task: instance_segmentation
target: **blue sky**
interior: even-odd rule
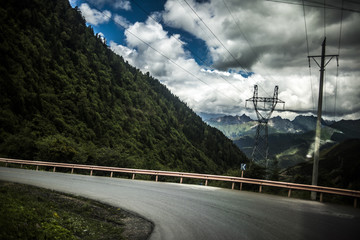
[[[80,1],[70,1],[73,7],[77,6],[81,6],[81,4],[88,4],[90,8],[101,11],[108,9],[112,10],[112,13],[116,13],[125,18],[128,22],[133,24],[137,22],[145,22],[152,13],[164,11],[165,0],[149,1],[138,0],[134,1],[122,1],[125,2],[129,2],[130,9],[113,8],[111,1]],[[195,38],[187,32],[180,29],[173,28],[160,19],[156,18],[157,21],[162,23],[164,30],[173,33],[177,33],[181,35],[181,40],[186,41],[186,49],[193,53],[193,57],[199,64],[203,64],[203,60],[211,64],[211,58],[207,57],[209,53],[205,43],[202,39]],[[108,39],[123,45],[126,45],[124,32],[124,28],[115,23],[114,19],[110,19],[106,24],[95,25],[91,24],[97,34],[100,32]]]
[[[318,67],[315,62],[311,62],[310,72],[307,55],[320,55],[321,44],[325,36],[327,37],[327,54],[340,54],[339,69],[334,58],[327,66],[323,109],[326,116],[331,119],[360,119],[360,81],[357,81],[360,72],[359,65],[360,43],[358,39],[359,33],[360,11],[340,11],[341,7],[348,9],[360,9],[360,4],[355,1],[346,1],[326,0],[326,8],[308,6],[312,1],[304,1],[305,5],[280,3],[262,0],[210,0],[206,1],[184,0],[70,0],[71,5],[80,9],[88,25],[92,26],[95,32],[103,35],[111,49],[130,63],[144,72],[148,72],[159,80],[197,112],[218,113],[236,115],[247,114],[255,118],[253,108],[245,108],[245,100],[252,97],[255,84],[259,86],[259,96],[267,97],[272,96],[275,85],[279,85],[279,98],[286,102],[286,111],[280,107],[273,114],[292,119],[298,114],[311,114],[316,112],[318,92]]]
[[[114,8],[110,2],[104,2],[104,4],[96,4],[96,1],[77,1],[78,7],[83,3],[88,4],[91,8],[100,10],[109,9],[114,13],[116,13],[122,16],[131,23],[140,22],[145,22],[148,17],[144,11],[143,11],[135,4],[131,5],[131,9],[124,9]],[[117,42],[120,44],[124,44],[124,28],[120,27],[111,19],[107,24],[100,24],[97,26],[93,26],[96,33],[97,32],[101,32],[105,34],[107,38]],[[150,12],[161,11],[163,10],[164,2],[166,1],[144,1],[138,0],[142,5],[143,9]]]

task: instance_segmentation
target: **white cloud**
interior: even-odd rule
[[[101,39],[103,43],[106,43],[106,39],[103,33],[102,32],[98,32],[100,33],[97,33],[97,36]]]
[[[222,1],[211,1],[200,3],[190,0],[186,1],[195,10],[196,15],[184,1],[167,0],[163,11],[155,16],[161,15],[166,24],[189,33],[195,37],[204,41],[212,59],[213,66],[199,66],[189,52],[185,50],[186,42],[179,34],[170,33],[164,30],[162,25],[149,18],[146,22],[138,22],[131,24],[121,17],[115,14],[116,22],[126,28],[126,47],[110,41],[110,48],[144,72],[149,72],[165,84],[174,93],[196,111],[235,114],[246,113],[255,117],[251,104],[245,109],[245,100],[253,96],[253,88],[255,84],[259,85],[259,96],[267,97],[272,96],[275,85],[279,85],[279,98],[285,101],[287,111],[280,111],[283,106],[278,106],[274,114],[292,118],[298,113],[307,114],[311,112],[316,113],[319,79],[319,69],[315,62],[311,62],[311,78],[309,74],[303,12],[302,6],[291,5],[262,1],[225,1],[232,13],[230,14]],[[360,36],[360,29],[355,27],[356,22],[360,21],[360,15],[344,12],[342,27],[342,44],[340,60],[339,76],[336,78],[336,60],[334,59],[327,65],[326,76],[324,107],[324,115],[333,116],[336,102],[336,110],[338,118],[360,118],[360,82],[356,80],[360,73],[358,56],[360,47],[356,36]],[[319,55],[324,33],[322,12],[317,9],[305,7],[310,55]],[[328,38],[327,54],[337,54],[340,24],[339,11],[328,10],[326,19],[328,23],[326,30]],[[243,67],[256,73],[248,78],[242,77],[238,72]],[[214,37],[207,27],[215,34],[222,44]],[[226,51],[231,51],[233,57]],[[202,22],[206,22],[207,28]]]
[[[119,45],[112,41],[110,41],[110,48],[117,54],[121,56],[132,65],[136,66],[135,62],[133,60],[137,59],[138,55],[137,51],[133,49],[131,49],[125,46]]]
[[[220,77],[229,78],[228,82],[240,83],[244,79],[238,74],[230,74],[219,71],[204,71],[184,49],[184,44],[180,39],[178,34],[171,35],[163,29],[161,25],[150,18],[144,23],[136,23],[130,26],[125,34],[126,35],[127,47],[119,45],[111,41],[110,45],[111,49],[145,72],[149,71],[154,76],[167,85],[170,90],[191,106],[195,110],[200,112],[203,107],[208,110],[225,111],[217,105],[225,106],[234,104],[234,102],[240,103],[242,101],[239,97],[234,86],[228,84],[224,84],[225,80]]]
[[[85,3],[82,3],[79,8],[86,21],[90,24],[91,24],[95,26],[108,22],[111,18],[111,12],[107,10],[105,10],[102,12],[99,11],[95,9],[91,9],[89,5]]]
[[[260,85],[259,96],[272,96],[274,85],[279,85],[280,98],[286,102],[286,108],[300,112],[312,111],[317,106],[319,73],[319,69],[315,62],[311,62],[311,79],[308,70],[307,53],[303,6],[262,1],[226,1],[226,5],[230,9],[231,15],[222,1],[210,1],[203,3],[199,3],[192,0],[182,1],[168,0],[164,7],[163,18],[167,25],[186,31],[205,42],[210,52],[215,68],[224,71],[231,69],[239,70],[243,67],[256,73],[252,78],[257,80],[251,82]],[[344,117],[354,116],[354,111],[360,119],[360,107],[354,102],[360,102],[360,93],[351,92],[351,89],[360,89],[356,79],[360,72],[358,59],[360,43],[355,36],[360,36],[360,29],[355,27],[356,22],[360,23],[360,17],[358,13],[343,12],[341,53],[340,59],[339,78],[336,77],[336,59],[332,60],[326,68],[325,98],[324,103],[325,114],[333,115],[336,100],[337,112]],[[324,22],[323,9],[305,7],[305,11],[308,34],[310,55],[319,55],[324,32],[326,32],[327,40],[327,54],[337,54],[341,11],[327,9],[325,18],[326,26],[324,30]],[[246,95],[251,98],[251,93],[240,91],[239,95]],[[249,88],[250,84],[246,81],[241,87]],[[334,0],[328,4],[339,5]],[[186,3],[186,2],[195,10],[196,15]],[[230,111],[230,106],[223,108]],[[216,36],[209,31],[208,26]],[[341,104],[348,106],[343,108]]]
[[[130,24],[128,20],[125,18],[117,14],[115,14],[114,17],[114,22],[124,28],[128,28]]]
[[[116,0],[118,1],[114,1],[114,7],[118,9],[123,9],[128,11],[131,10],[131,5],[129,1],[125,0]]]

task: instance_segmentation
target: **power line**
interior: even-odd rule
[[[184,0],[184,1],[192,11],[204,25],[212,34],[224,48],[229,54],[240,66],[244,71],[245,73],[249,74],[249,73],[241,64],[231,53],[224,45],[221,41],[208,26],[205,22],[197,13],[189,4],[186,0]],[[256,61],[257,59],[260,63],[261,61],[258,57],[246,36],[242,31],[240,27],[238,22],[233,15],[230,10],[225,1],[223,0],[223,2],[225,6],[229,12],[238,28],[240,32],[244,37],[248,44],[256,59]],[[272,96],[260,85],[258,86],[265,92],[267,96]],[[180,5],[184,8],[182,4],[181,4],[179,0],[177,0]],[[200,24],[199,26],[204,32],[203,27],[202,29]],[[268,76],[270,76],[271,77],[269,73]]]
[[[122,28],[140,41],[142,42],[150,48],[161,56],[163,57],[179,68],[181,69],[193,77],[197,80],[203,83],[209,87],[210,88],[219,93],[225,97],[233,101],[237,102],[238,101],[226,95],[217,89],[211,86],[207,83],[198,77],[194,74],[183,67],[167,56],[153,47],[148,43],[129,30],[124,27],[125,26],[119,25]],[[112,16],[109,16],[92,5],[87,2],[87,4],[98,11],[104,16],[113,21],[116,23]]]
[[[260,60],[257,56],[258,56],[254,50],[248,39],[241,29],[240,26],[239,22],[237,18],[235,18],[230,9],[226,3],[226,2],[227,1],[223,0],[223,2],[227,10],[237,26],[241,34],[244,38],[248,44],[257,61],[261,61]]]
[[[150,13],[141,6],[137,1],[133,0],[131,0],[136,6],[144,12],[146,16],[150,18],[155,22],[156,22],[160,24],[156,19],[152,17]],[[177,41],[183,46],[189,50],[194,56],[202,62],[203,62],[205,61],[194,52],[189,48],[182,44],[184,43],[182,42],[177,38],[172,35],[170,36],[175,39]]]
[[[224,96],[228,98],[233,101],[236,101],[218,90],[211,86],[207,83],[195,75],[191,72],[184,68],[180,65],[170,58],[168,57],[164,54],[153,47],[148,43],[137,36],[133,33],[127,29],[124,28],[125,32],[126,31],[148,46],[150,48],[156,52],[160,55],[165,58],[173,64],[187,73],[199,81],[205,84],[212,89],[218,92]]]
[[[194,52],[188,47],[181,42],[178,38],[174,37],[174,35],[169,35],[181,44],[181,46],[182,46],[188,50],[201,62],[206,66],[213,70],[211,64],[209,67],[207,64],[203,59]],[[156,19],[152,17],[150,13],[141,6],[137,1],[133,0],[130,0],[135,3],[135,5],[139,8],[150,18],[154,21],[160,24],[160,22],[156,20]],[[242,91],[239,89],[234,85],[226,79],[221,75],[220,76],[221,78],[229,84],[235,89],[240,92]],[[168,26],[164,21],[163,24]],[[169,27],[171,27],[170,25]]]
[[[240,26],[238,19],[234,17],[230,9],[226,3],[225,0],[223,0],[223,2],[227,10],[237,26],[240,32],[248,44],[256,60],[260,62],[261,64],[261,60],[262,59],[258,58],[258,54],[256,53],[254,49],[250,43],[250,42],[246,36],[241,29]],[[270,94],[263,88],[259,85],[262,90],[266,93],[266,95],[270,96]],[[270,74],[267,74],[267,75],[271,77]]]
[[[336,77],[335,92],[334,113],[335,116],[336,108],[337,89],[338,71],[339,66],[338,59],[340,54],[341,38],[342,27],[343,15],[343,11],[348,10],[343,7],[344,5],[344,1],[352,2],[355,3],[354,1],[348,0],[342,0],[342,3],[340,8],[336,6],[328,4],[326,4],[325,0],[323,0],[323,3],[322,3],[315,1],[306,0],[302,0],[304,18],[305,32],[306,33],[307,51],[309,56],[309,49],[307,29],[306,19],[305,12],[305,6],[318,7],[324,8],[323,9],[324,37],[324,39],[326,39],[326,8],[336,9],[340,9],[341,11],[341,18],[340,29],[339,40],[338,51],[338,55],[331,55],[333,56],[331,57],[336,56],[337,60],[337,70]],[[293,2],[277,0],[266,0],[266,1],[282,3],[298,5],[301,3],[297,2]],[[311,78],[311,72],[310,59],[308,56],[309,64],[309,68],[310,80]],[[320,4],[318,5],[311,5],[305,4],[305,1],[316,4]],[[312,80],[311,82],[312,98],[313,103],[314,105],[313,93],[312,84]],[[314,59],[318,66],[320,67],[320,66],[316,61],[315,59]],[[327,65],[331,59],[325,64],[326,65]],[[326,74],[325,76],[325,82],[326,80]],[[325,102],[326,100],[326,96],[324,100]],[[326,101],[325,103],[325,109],[326,107]],[[356,4],[360,4],[360,3],[356,3]]]
[[[325,5],[319,2],[315,1],[306,0],[307,4],[304,5],[306,6],[319,8],[323,8],[324,7],[328,9],[340,10],[344,11],[355,12],[360,13],[360,9],[355,9],[340,7],[330,4],[326,4],[325,2]],[[302,5],[302,3],[301,2],[297,2],[281,0],[266,0],[264,1],[272,2],[289,4],[296,5]],[[358,2],[352,1],[347,0],[347,2],[350,2],[355,4],[359,4]]]
[[[339,41],[338,48],[338,55],[340,56],[341,38],[342,32],[343,14],[343,11],[341,11],[341,15],[340,26],[339,39],[338,43]],[[344,0],[342,0],[342,7],[344,3]]]
[[[324,36],[323,36],[325,39],[326,35],[326,13],[325,0],[324,0],[323,5],[324,3],[323,8],[323,13],[324,17],[323,15],[324,18],[323,23],[324,21],[323,25],[324,23]]]
[[[337,88],[338,84],[339,68],[339,64],[337,64],[336,78],[335,87],[335,94],[334,111],[334,118],[336,121],[336,112],[337,96]],[[341,41],[342,31],[343,14],[343,11],[341,11],[340,28],[339,34],[338,49],[338,55],[340,56]],[[344,1],[345,0],[342,0],[342,6],[343,8]]]
[[[306,43],[308,56],[310,55],[309,50],[308,32],[307,27],[306,18],[305,9],[304,0],[303,1],[303,9],[304,23],[305,27]],[[315,105],[314,96],[313,87],[312,76],[310,63],[310,59],[308,59],[309,63],[309,75],[311,87],[312,100],[313,110],[315,113]]]
[[[246,74],[250,74],[249,73],[242,65],[239,61],[239,60],[234,57],[234,56],[226,47],[222,42],[208,26],[205,22],[197,13],[186,0],[184,0],[184,1],[192,11],[204,25],[215,38],[223,47],[229,54],[239,65],[244,71]],[[266,91],[265,89],[264,89],[260,86],[264,92],[268,95],[269,95]]]
[[[181,1],[182,0],[177,0],[177,2],[185,11],[187,15],[188,15],[195,20],[195,18],[188,12],[190,11],[187,11]],[[196,22],[197,26],[199,26],[203,33],[206,35],[207,39],[211,39],[211,37],[209,35],[201,25]]]
[[[208,26],[204,21],[191,6],[186,0],[184,0],[184,1],[194,13],[204,25],[216,39],[229,54],[239,65],[244,71],[245,73],[249,74],[249,73],[242,65],[239,61],[239,60],[234,57],[234,56],[226,47],[222,42],[214,33]]]

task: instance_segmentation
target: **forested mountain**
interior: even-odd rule
[[[333,187],[360,190],[360,166],[359,155],[360,139],[348,139],[343,142],[339,143],[328,149],[321,152],[319,164],[319,185]],[[313,162],[309,161],[297,165],[287,169],[282,172],[281,175],[284,181],[291,181],[299,183],[311,184]]]
[[[67,0],[26,0],[22,1],[1,1],[0,12],[0,53],[1,57],[0,74],[0,155],[4,157],[128,167],[154,169],[166,169],[204,173],[222,173],[235,168],[239,168],[241,162],[248,162],[244,154],[218,130],[206,124],[190,109],[157,80],[131,66],[119,56],[113,53],[99,36],[95,36],[91,27],[87,27],[78,9],[72,9]]]

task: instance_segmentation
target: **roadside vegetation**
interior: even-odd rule
[[[139,217],[130,214],[119,208],[112,207],[98,202],[53,191],[26,185],[4,182],[0,182],[0,239],[5,239],[9,240],[14,239],[62,239],[60,240],[81,239],[147,239],[152,229],[151,223]]]

